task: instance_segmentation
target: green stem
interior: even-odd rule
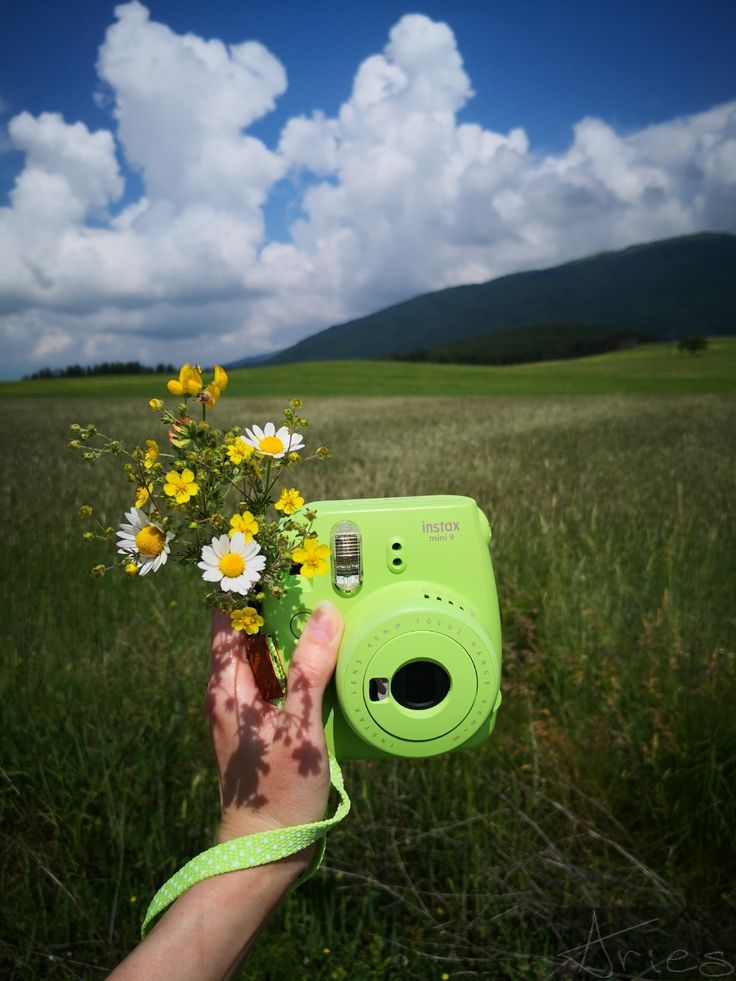
[[[268,503],[270,499],[269,494],[270,496],[271,489],[268,485],[268,483],[271,478],[271,465],[273,462],[270,456],[266,463],[266,479],[262,482],[265,489],[261,503],[261,507],[266,508],[268,507]]]

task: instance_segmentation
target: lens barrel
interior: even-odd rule
[[[450,690],[450,677],[441,666],[433,662],[419,660],[407,663],[398,670],[391,681],[391,693],[394,699],[406,708],[420,710],[432,708],[442,702]]]

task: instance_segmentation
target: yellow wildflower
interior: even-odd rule
[[[196,495],[199,489],[197,484],[194,479],[194,474],[190,469],[186,469],[180,473],[174,470],[170,471],[166,474],[166,482],[164,485],[164,492],[167,496],[175,498],[177,504],[184,504],[188,502],[190,498]]]
[[[140,486],[137,491],[137,495],[135,501],[135,508],[141,508],[146,504],[150,498],[153,490],[153,483],[149,483],[144,486]]]
[[[214,384],[219,388],[220,392],[224,391],[227,387],[229,379],[227,374],[221,366],[215,364],[214,371]]]
[[[240,465],[244,460],[248,460],[254,453],[254,448],[245,442],[242,437],[238,437],[234,442],[227,446],[227,453],[230,461],[236,465]]]
[[[209,408],[214,408],[220,396],[227,386],[228,382],[228,378],[227,374],[221,366],[217,365],[214,368],[214,381],[208,384],[204,390],[200,395],[200,400],[206,404]]]
[[[158,445],[155,440],[147,439],[146,442],[146,449],[143,466],[146,470],[150,470],[153,466],[157,459],[159,454],[159,450]]]
[[[231,527],[229,531],[230,538],[237,532],[242,532],[245,538],[246,543],[252,540],[254,536],[258,534],[259,526],[254,516],[249,510],[241,514],[236,514],[230,520]]]
[[[281,495],[275,505],[276,510],[280,510],[286,515],[292,515],[304,505],[304,499],[296,488],[286,488],[281,491]]]
[[[198,366],[191,366],[188,362],[180,368],[179,379],[168,381],[167,388],[171,394],[179,397],[184,396],[198,396],[202,389],[202,380],[200,370]]]
[[[260,628],[264,624],[264,620],[253,607],[248,607],[231,612],[231,625],[236,630],[242,630],[249,634],[257,634]]]
[[[304,540],[303,546],[296,548],[292,553],[292,560],[301,565],[300,573],[308,578],[326,573],[329,567],[327,560],[329,556],[329,546],[320,543],[316,537],[312,536]]]

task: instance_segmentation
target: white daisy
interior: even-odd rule
[[[205,545],[202,550],[202,559],[197,566],[203,570],[203,580],[210,582],[219,582],[222,591],[232,591],[245,595],[254,583],[258,581],[266,562],[265,556],[260,553],[260,545],[254,540],[246,542],[243,532],[236,532],[231,538],[226,534],[213,538],[209,546]]]
[[[170,532],[166,533],[149,519],[143,511],[135,507],[125,514],[128,523],[122,523],[117,533],[118,541],[118,554],[137,555],[141,562],[138,574],[142,576],[151,571],[156,571],[165,564],[170,553],[169,542],[175,536]]]
[[[283,426],[277,431],[273,422],[268,422],[263,429],[255,425],[251,429],[246,428],[246,436],[242,438],[245,443],[253,447],[259,454],[277,459],[284,457],[287,453],[299,451],[304,445],[301,434],[289,432],[288,427]]]

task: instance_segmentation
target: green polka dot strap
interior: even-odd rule
[[[334,815],[318,822],[261,832],[235,839],[216,845],[193,858],[170,878],[157,892],[147,910],[141,930],[142,938],[146,935],[155,917],[164,910],[192,885],[209,877],[229,872],[259,866],[292,855],[317,842],[318,846],[312,864],[294,885],[300,884],[317,871],[324,855],[326,833],[346,816],[350,808],[350,800],[345,789],[342,772],[336,759],[329,754],[330,779],[340,798]]]

